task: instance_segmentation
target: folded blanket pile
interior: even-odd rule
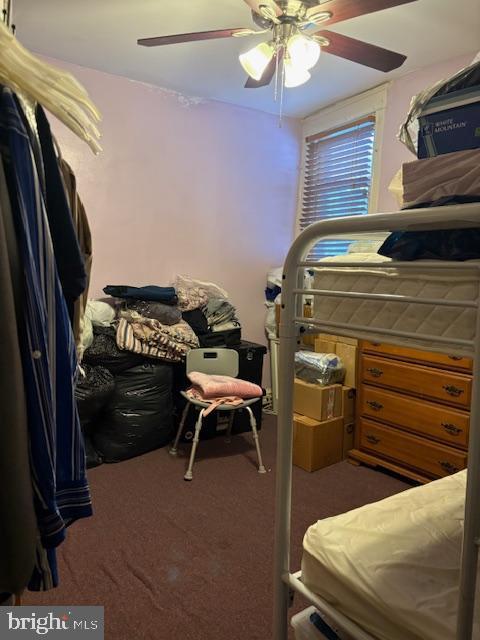
[[[233,396],[244,399],[262,397],[264,392],[261,387],[251,382],[240,379],[227,376],[215,375],[198,372],[190,372],[188,376],[193,385],[193,388],[199,391],[204,399],[211,399],[229,396]]]
[[[119,349],[126,350],[141,354],[146,356],[158,358],[172,362],[179,362],[183,361],[188,351],[199,346],[198,339],[187,323],[182,320],[176,324],[167,326],[154,319],[144,317],[133,311],[123,311],[118,325],[116,338]]]

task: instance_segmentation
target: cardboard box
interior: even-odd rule
[[[356,388],[356,372],[357,350],[355,346],[337,342],[336,347],[336,353],[341,359],[346,370],[346,375],[344,381],[345,386]]]
[[[316,334],[304,334],[301,339],[302,344],[313,349],[314,347],[317,336]]]
[[[477,85],[466,89],[462,89],[445,95],[433,97],[427,103],[418,119],[419,130],[418,137],[418,150],[417,155],[419,159],[436,156],[453,152],[480,148],[480,89]]]
[[[312,348],[314,348],[316,338],[318,334],[304,334],[301,339],[303,344]],[[311,318],[313,314],[313,309],[311,304],[305,303],[303,307],[303,317],[307,318]]]
[[[342,459],[346,459],[350,450],[354,448],[355,430],[355,421],[354,423],[351,418],[349,419],[343,419],[343,432],[342,455]]]
[[[356,392],[355,388],[347,386],[342,386],[342,415],[344,419],[353,419],[355,415],[355,406]]]
[[[275,318],[277,333],[277,337],[279,334],[279,329],[281,314],[281,305],[279,304],[275,304]]]
[[[314,348],[316,353],[331,353],[336,354],[335,348],[336,350],[336,342],[332,341],[328,341],[318,337],[315,339]]]
[[[317,384],[308,383],[296,378],[294,385],[294,391],[293,408],[294,412],[310,418],[314,420],[322,421],[341,416],[342,400],[342,385],[337,385],[321,386]]]
[[[317,337],[322,340],[337,342],[341,342],[345,344],[349,344],[353,346],[358,346],[358,339],[328,334],[320,333]]]
[[[337,418],[325,421],[317,421],[301,415],[294,415],[293,447],[293,464],[309,472],[315,471],[341,461],[343,452],[343,418]]]

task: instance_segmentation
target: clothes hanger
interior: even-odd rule
[[[80,138],[88,144],[95,154],[102,150],[98,142],[100,134],[96,124],[100,119],[100,113],[89,97],[87,92],[77,80],[69,73],[58,69],[52,65],[39,59],[22,46],[4,23],[0,22],[0,82],[14,91],[25,94],[43,106],[52,113]]]

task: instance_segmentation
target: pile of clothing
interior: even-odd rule
[[[120,349],[129,351],[149,357],[156,358],[170,362],[180,362],[184,360],[188,351],[199,346],[199,341],[192,329],[183,319],[172,325],[166,325],[155,319],[142,316],[137,312],[128,310],[121,311],[117,331],[117,344]]]
[[[236,315],[236,311],[232,304],[228,300],[220,298],[213,298],[208,301],[203,310],[207,320],[209,329],[214,332],[223,331],[240,328],[241,326]]]
[[[119,349],[144,356],[174,363],[184,361],[188,349],[200,347],[232,346],[241,342],[241,325],[236,315],[236,310],[229,300],[227,292],[216,284],[197,280],[182,276],[177,276],[173,287],[160,287],[156,286],[136,287],[121,285],[110,285],[104,288],[104,292],[113,297],[112,304],[117,307],[117,323],[116,341]]]
[[[134,457],[166,445],[172,436],[174,407],[173,400],[173,376],[171,364],[167,361],[162,362],[156,357],[147,357],[142,353],[119,349],[118,342],[119,327],[123,319],[119,317],[116,307],[101,301],[90,300],[85,311],[86,327],[90,322],[92,338],[90,345],[85,349],[83,363],[85,377],[80,379],[76,392],[76,398],[86,442],[88,467],[95,466],[104,462],[115,462]],[[130,311],[143,319],[138,312]],[[155,305],[163,303],[152,303],[152,309]],[[148,313],[146,306],[142,312]]]
[[[225,334],[231,335],[234,328],[236,343],[241,341],[240,326],[226,291],[212,283],[202,282],[178,276],[173,287],[109,285],[103,291],[111,297],[107,301],[89,300],[85,312],[82,349],[86,375],[77,391],[77,403],[82,405],[82,426],[86,436],[89,467],[104,462],[120,461],[166,445],[171,437],[175,411],[174,402],[179,393],[174,393],[185,373],[183,363],[189,350],[203,346],[214,346],[208,341],[214,335],[218,346],[227,344]],[[95,380],[103,380],[101,387],[94,393]],[[112,385],[107,385],[109,374],[112,378]]]
[[[188,351],[199,346],[198,338],[188,323],[183,320],[180,306],[181,302],[174,287],[145,286],[147,287],[116,286],[110,285],[104,288],[105,293],[114,297],[118,300],[118,321],[116,333],[116,340],[118,348],[124,351],[129,351],[150,358],[154,358],[170,362],[182,362],[185,358]]]

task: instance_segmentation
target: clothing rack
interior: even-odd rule
[[[274,640],[288,640],[288,610],[292,595],[296,591],[329,617],[342,630],[357,640],[375,640],[372,636],[308,588],[301,580],[301,572],[290,573],[290,538],[291,516],[294,358],[300,335],[314,327],[318,331],[369,340],[383,340],[404,346],[411,346],[408,340],[415,340],[421,349],[438,351],[438,336],[405,331],[387,330],[369,325],[346,325],[336,321],[324,323],[313,318],[305,319],[302,312],[303,296],[307,295],[315,297],[353,295],[365,301],[374,298],[389,302],[409,302],[399,295],[350,293],[304,288],[304,268],[319,268],[323,263],[308,261],[307,257],[315,244],[328,237],[342,235],[350,239],[353,233],[369,234],[382,232],[480,227],[480,203],[362,216],[353,216],[317,222],[304,230],[294,242],[287,256],[282,277],[282,310],[280,327],[278,445],[277,449],[274,575]],[[475,309],[475,332],[472,340],[448,339],[448,350],[453,354],[467,355],[473,358],[473,382],[466,497],[464,533],[459,593],[456,640],[471,640],[475,605],[478,554],[480,542],[480,431],[478,424],[480,417],[480,296],[478,291],[476,300],[456,304]],[[456,270],[460,275],[465,268],[476,270],[480,286],[480,263],[447,261],[422,261],[422,270],[434,272],[445,267]],[[375,263],[375,269],[394,268],[400,271],[413,268],[414,262]],[[363,262],[338,263],[330,262],[325,267],[362,268],[369,265]],[[416,302],[434,307],[448,306],[450,301],[417,298]]]

